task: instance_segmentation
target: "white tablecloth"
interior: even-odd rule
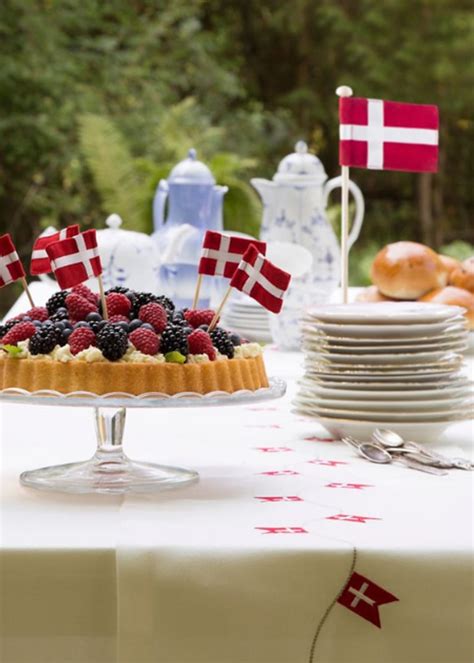
[[[18,475],[22,470],[85,458],[92,455],[95,443],[91,411],[3,404],[1,409],[0,614],[0,660],[4,663],[448,663],[467,663],[473,660],[471,635],[473,590],[472,561],[473,474],[457,470],[444,477],[434,477],[396,466],[376,466],[358,458],[315,423],[292,414],[290,403],[302,356],[266,351],[269,373],[289,379],[289,393],[284,399],[258,405],[206,410],[129,411],[124,445],[133,458],[191,467],[200,471],[201,481],[193,486],[152,497],[64,496],[36,492],[19,486]],[[471,456],[472,425],[457,422],[433,448]],[[335,601],[350,578],[348,600],[356,602],[352,610]],[[358,614],[364,605],[370,618],[379,613],[380,627]],[[395,597],[382,605],[377,586]]]

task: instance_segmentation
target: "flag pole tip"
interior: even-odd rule
[[[351,87],[344,85],[340,86],[336,89],[336,94],[340,97],[349,97],[353,95],[353,91]]]

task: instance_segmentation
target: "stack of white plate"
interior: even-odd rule
[[[225,328],[235,332],[251,341],[266,343],[272,341],[269,325],[269,315],[266,309],[261,306],[254,300],[244,295],[232,298],[224,309],[222,317],[222,324]]]
[[[462,372],[463,351],[466,347],[468,334],[462,308],[458,307],[413,302],[330,305],[309,310],[304,318],[303,345],[305,356],[305,374],[301,381],[295,403],[297,412],[314,417],[336,436],[348,434],[367,440],[376,427],[392,428],[403,436],[422,441],[434,439],[453,421],[472,417],[472,394],[469,381]]]

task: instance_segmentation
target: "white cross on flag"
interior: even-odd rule
[[[52,271],[51,263],[47,253],[46,248],[49,244],[74,236],[79,234],[80,230],[78,225],[72,225],[56,233],[53,228],[46,229],[37,239],[34,244],[31,258],[30,271],[32,275],[46,274]]]
[[[251,244],[247,249],[230,282],[230,286],[235,288],[247,294],[273,313],[279,313],[282,307],[284,294],[288,288],[291,278],[290,274],[275,266],[268,260]]]
[[[2,287],[17,280],[25,277],[25,272],[22,264],[11,238],[9,233],[0,236],[0,287]]]
[[[204,238],[198,270],[198,274],[205,274],[213,276],[220,275],[231,279],[243,255],[250,245],[256,246],[259,252],[265,255],[266,251],[266,243],[252,239],[237,237],[233,237],[214,231],[207,231]]]
[[[70,288],[91,278],[99,276],[102,272],[102,268],[97,245],[96,231],[91,229],[72,237],[61,240],[48,245],[46,251],[51,262],[51,266],[59,285],[63,289]]]
[[[380,616],[378,609],[379,606],[388,603],[398,601],[399,599],[381,587],[365,577],[355,572],[351,576],[341,595],[339,597],[337,601],[342,605],[360,616],[380,628],[381,628]]]
[[[361,98],[341,97],[339,101],[340,134],[339,163],[343,166],[415,172],[436,172],[438,167],[438,138],[439,120],[438,107],[433,105],[425,105]]]

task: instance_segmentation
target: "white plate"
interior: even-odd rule
[[[355,337],[361,339],[379,338],[396,340],[400,338],[414,338],[418,336],[426,336],[432,334],[448,336],[460,332],[466,328],[466,320],[462,317],[456,318],[443,322],[438,322],[431,324],[414,324],[410,325],[406,324],[394,325],[360,325],[348,324],[318,323],[317,329],[330,336],[342,336]]]
[[[406,346],[418,346],[418,344],[433,344],[455,342],[469,340],[469,333],[465,324],[457,325],[458,330],[448,334],[444,333],[425,336],[417,336],[406,338],[395,337],[393,338],[370,338],[366,339],[357,337],[344,337],[330,336],[320,333],[316,330],[303,325],[303,337],[322,344],[345,346],[349,348],[356,346],[362,348],[366,346],[370,347],[391,345]],[[471,333],[474,338],[474,332]]]
[[[414,380],[407,380],[399,382],[381,382],[376,380],[370,381],[349,381],[324,379],[307,374],[305,378],[311,380],[319,387],[333,389],[346,389],[360,391],[391,391],[396,390],[417,392],[418,390],[441,389],[448,387],[458,387],[465,386],[467,381],[463,375],[458,373],[440,377],[435,377],[430,379]]]
[[[415,383],[418,382],[426,382],[435,384],[440,380],[444,380],[448,379],[453,375],[453,371],[431,372],[418,371],[417,373],[403,374],[398,373],[392,374],[383,374],[351,373],[345,372],[340,374],[334,373],[317,373],[309,372],[309,375],[323,382],[344,382],[350,385],[354,383],[372,383],[376,382],[385,383],[398,384],[403,381],[402,385],[409,382]]]
[[[462,361],[463,357],[462,354],[441,351],[435,352],[398,353],[382,354],[349,354],[327,353],[315,353],[310,350],[306,353],[309,358],[313,357],[320,363],[324,365],[337,364],[336,368],[340,365],[359,365],[363,366],[372,365],[381,365],[385,368],[395,365],[402,365],[417,366],[425,364],[454,363]],[[309,349],[303,343],[303,349]]]
[[[448,411],[435,412],[431,411],[427,412],[399,412],[376,410],[356,410],[331,408],[327,408],[313,404],[297,397],[294,401],[295,405],[309,414],[331,418],[350,420],[358,420],[379,422],[388,420],[406,422],[431,422],[442,421],[453,418],[457,420],[465,420],[470,418],[469,414],[472,413],[472,404],[470,409],[462,408],[452,408]]]
[[[360,364],[331,364],[317,363],[306,359],[305,366],[313,374],[330,377],[334,376],[338,378],[347,374],[348,379],[359,376],[379,378],[380,377],[391,379],[395,376],[403,376],[409,379],[409,376],[426,375],[434,375],[456,371],[460,368],[461,361],[438,363],[411,363],[405,366],[398,364],[380,364],[376,365]]]
[[[344,399],[354,401],[358,400],[363,401],[384,401],[405,400],[410,397],[416,401],[429,400],[441,400],[459,397],[465,397],[472,393],[472,386],[467,382],[458,386],[449,386],[449,385],[424,389],[423,384],[414,389],[385,389],[381,390],[365,389],[355,389],[331,387],[325,387],[304,378],[299,383],[302,389],[308,389],[318,397],[330,399]]]
[[[324,398],[305,387],[301,387],[300,395],[304,399],[312,399],[316,407],[327,408],[341,410],[349,408],[352,411],[376,411],[406,413],[407,412],[442,412],[449,415],[452,409],[462,409],[464,404],[468,407],[472,405],[472,399],[469,392],[465,392],[459,396],[454,398],[434,399],[418,399],[418,395],[414,400],[375,400],[367,399],[361,400]]]
[[[450,342],[446,342],[438,344],[398,345],[360,346],[352,346],[320,344],[311,341],[309,345],[317,351],[325,355],[333,353],[341,356],[352,355],[363,355],[368,354],[380,356],[384,354],[405,354],[413,356],[417,353],[434,352],[461,352],[468,347],[467,341]],[[303,341],[304,346],[308,341]]]
[[[465,309],[457,306],[416,302],[383,302],[379,303],[358,303],[325,305],[313,308],[308,311],[308,315],[315,319],[331,323],[344,323],[384,325],[396,323],[400,324],[425,323],[431,323],[435,321],[443,321],[464,313]]]

